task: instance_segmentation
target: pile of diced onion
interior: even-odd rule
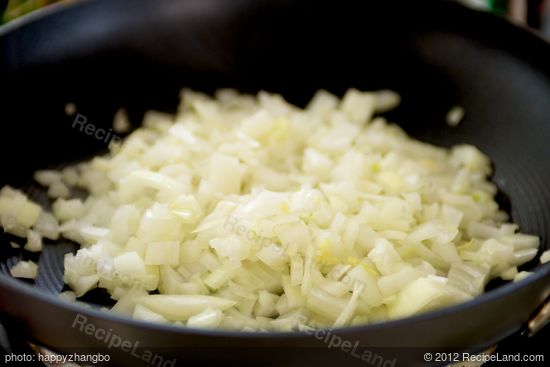
[[[516,268],[535,257],[540,238],[520,233],[494,200],[497,189],[487,178],[491,171],[490,160],[473,146],[461,145],[448,150],[412,139],[378,114],[398,105],[400,96],[388,91],[368,93],[350,89],[341,100],[326,91],[319,91],[304,110],[289,104],[279,95],[261,92],[256,96],[242,95],[233,90],[219,90],[213,98],[185,89],[177,115],[148,111],[141,126],[118,146],[110,146],[110,154],[58,171],[48,170],[36,172],[35,179],[47,188],[53,203],[50,214],[16,190],[5,186],[0,195],[0,217],[3,230],[27,239],[26,250],[40,251],[44,237],[53,241],[61,237],[77,242],[82,248],[65,256],[65,281],[78,297],[97,287],[106,289],[117,302],[111,310],[141,319],[196,327],[248,330],[285,330],[356,325],[403,317],[472,299],[484,291],[485,284],[494,277],[517,281],[529,274]],[[36,269],[24,262],[15,270],[20,275],[36,274]],[[70,196],[75,187],[90,193],[84,200]]]

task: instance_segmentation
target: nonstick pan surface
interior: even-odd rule
[[[403,105],[386,116],[416,138],[442,146],[464,143],[475,144],[492,159],[495,169],[493,179],[501,191],[499,200],[525,232],[542,236],[541,252],[550,247],[550,45],[541,39],[498,18],[443,1],[387,1],[163,0],[95,0],[61,8],[31,21],[17,21],[0,29],[1,145],[2,166],[0,183],[24,188],[34,198],[46,204],[42,190],[32,181],[32,171],[46,167],[59,167],[105,151],[105,144],[71,127],[73,117],[65,114],[65,105],[70,102],[98,128],[110,128],[115,110],[125,107],[134,125],[149,108],[174,112],[181,86],[211,93],[219,87],[233,87],[245,92],[264,90],[280,93],[291,102],[303,106],[319,87],[340,95],[349,87],[367,90],[390,88],[402,94]],[[241,365],[291,366],[298,365],[365,365],[364,361],[318,337],[297,333],[237,333],[225,331],[204,331],[148,324],[57,300],[56,295],[63,290],[63,254],[77,248],[70,242],[46,243],[43,253],[34,255],[11,249],[7,235],[0,239],[0,307],[3,321],[40,343],[62,352],[109,352],[112,365],[151,365],[119,347],[108,348],[105,340],[78,330],[77,317],[96,328],[106,330],[145,349],[186,366]],[[535,273],[517,284],[491,283],[489,292],[470,302],[403,320],[336,330],[330,333],[383,356],[388,365],[422,365],[425,351],[479,350],[519,330],[550,293],[550,265],[540,266],[537,259],[521,268]],[[9,268],[22,257],[38,261],[40,274],[32,286],[8,277]],[[445,113],[454,105],[464,106],[467,116],[457,128],[445,125]],[[83,299],[89,303],[106,307],[112,303],[105,294],[97,290]]]

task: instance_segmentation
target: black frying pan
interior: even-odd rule
[[[475,145],[491,157],[497,170],[493,178],[501,190],[501,201],[524,231],[542,236],[542,250],[550,247],[550,47],[545,41],[498,18],[443,1],[408,1],[204,0],[126,1],[96,0],[58,10],[31,21],[17,21],[0,29],[1,131],[1,183],[22,186],[39,201],[44,195],[31,180],[33,170],[80,160],[105,149],[104,143],[71,128],[72,118],[63,113],[66,102],[76,103],[78,110],[98,127],[109,128],[116,108],[126,107],[134,124],[150,108],[174,111],[181,86],[211,92],[220,87],[234,87],[246,93],[262,89],[282,93],[289,101],[302,106],[319,87],[341,95],[349,86],[365,90],[390,88],[402,93],[403,105],[387,117],[400,124],[414,137],[443,146],[466,142]],[[242,365],[283,366],[314,365],[421,365],[425,351],[478,351],[521,329],[550,293],[550,265],[538,266],[538,258],[523,267],[535,274],[515,284],[490,283],[488,293],[470,302],[402,320],[335,330],[330,334],[359,345],[355,353],[378,353],[386,364],[373,360],[364,362],[338,347],[329,348],[324,339],[300,333],[243,333],[196,330],[150,324],[59,301],[56,296],[62,289],[62,254],[76,249],[71,242],[48,244],[38,257],[40,274],[32,286],[5,275],[18,258],[33,256],[10,249],[6,236],[1,238],[0,293],[2,320],[36,341],[62,352],[103,352],[111,355],[110,365],[151,365],[132,354],[158,353],[169,363],[174,356],[180,366]],[[139,346],[136,353],[126,352],[120,347],[106,348],[105,340],[80,330],[83,318],[96,330],[101,329]],[[457,103],[468,111],[464,122],[455,129],[444,124],[445,113]],[[107,295],[97,291],[84,299],[92,304],[110,305]]]

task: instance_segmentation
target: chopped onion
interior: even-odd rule
[[[202,328],[228,328],[244,330],[285,330],[356,325],[412,315],[472,299],[482,293],[492,277],[518,281],[530,273],[517,271],[519,266],[535,258],[541,240],[536,236],[520,233],[494,200],[498,188],[487,180],[492,171],[489,158],[472,145],[462,144],[448,150],[411,139],[403,130],[378,115],[400,104],[400,96],[392,91],[364,92],[351,88],[341,99],[326,91],[318,91],[304,110],[288,103],[279,95],[263,92],[251,97],[225,88],[211,97],[185,89],[176,115],[149,110],[144,117],[143,126],[135,130],[120,144],[111,144],[109,154],[60,170],[42,170],[35,173],[35,180],[47,188],[53,201],[51,214],[10,186],[0,189],[0,223],[5,231],[27,239],[26,250],[41,251],[43,237],[54,241],[61,236],[82,246],[75,254],[66,254],[64,281],[74,290],[62,297],[73,300],[98,287],[106,290],[116,302],[111,311],[143,320]],[[35,276],[37,266],[23,261],[10,270],[14,276]],[[114,130],[127,131],[130,126],[122,109],[115,117]],[[448,121],[453,127],[463,118],[464,110],[458,106],[449,112]],[[88,192],[86,199],[76,198],[75,188]],[[550,258],[546,251],[539,260],[546,263]]]
[[[449,126],[454,127],[458,126],[464,117],[465,113],[465,111],[463,107],[459,106],[454,106],[454,107],[450,109],[446,116],[446,121]]]
[[[42,249],[42,237],[36,232],[32,230],[28,230],[27,235],[27,242],[24,248],[29,251],[32,252],[40,252]]]
[[[183,321],[189,319],[191,316],[196,315],[208,308],[214,308],[224,310],[236,305],[234,301],[226,300],[221,298],[210,296],[196,295],[192,296],[188,295],[148,295],[137,299],[138,304],[143,305],[151,310],[160,314],[170,320],[176,320]]]
[[[31,261],[20,261],[10,269],[10,273],[13,277],[20,278],[35,279],[37,275],[38,269],[38,265]]]

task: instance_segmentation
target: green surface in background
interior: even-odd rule
[[[9,0],[7,7],[1,18],[1,22],[4,23],[35,10],[47,5],[60,1],[61,0]]]
[[[494,13],[503,16],[507,14],[507,12],[509,0],[488,0],[490,10]]]

